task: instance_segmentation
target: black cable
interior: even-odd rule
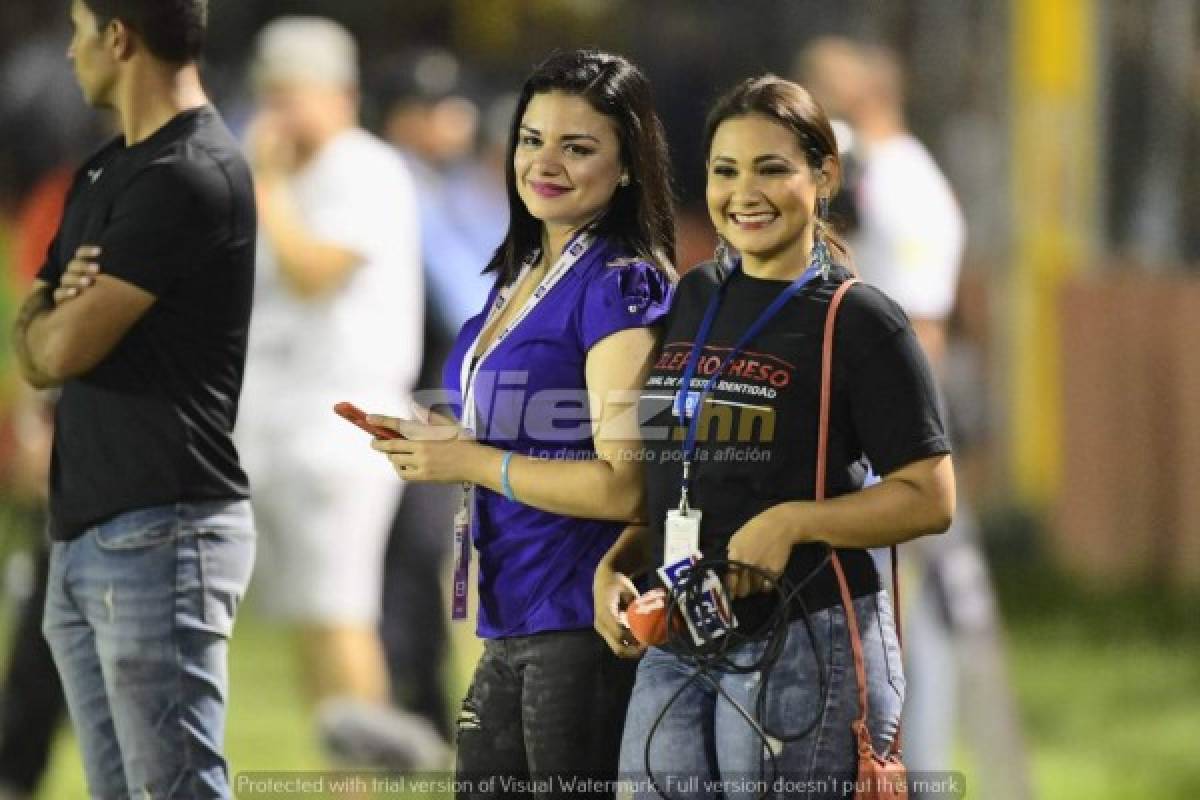
[[[650,757],[652,741],[671,706],[698,680],[704,680],[744,718],[761,741],[772,766],[772,777],[757,800],[764,800],[772,793],[770,787],[779,775],[779,767],[772,741],[791,742],[807,736],[824,721],[831,686],[809,613],[800,592],[832,561],[833,549],[828,547],[825,556],[793,587],[784,575],[777,577],[754,565],[730,559],[703,558],[674,586],[668,588],[665,626],[668,640],[661,647],[694,668],[692,675],[679,687],[663,706],[648,732],[644,749],[644,766],[650,785],[662,800],[671,800],[655,780]],[[683,616],[683,607],[699,607],[704,599],[703,583],[711,570],[716,574],[731,568],[741,569],[759,577],[779,601],[764,624],[749,635],[734,627],[700,645],[694,642],[686,626],[673,624],[677,614]],[[767,697],[771,672],[785,650],[792,618],[792,602],[797,602],[817,667],[819,693],[822,698],[819,713],[796,733],[774,733],[767,724]],[[761,678],[753,716],[730,696],[713,676],[713,672],[728,674],[761,673]],[[762,655],[744,666],[736,663],[729,654],[755,642],[765,642]],[[766,763],[760,761],[760,779]]]

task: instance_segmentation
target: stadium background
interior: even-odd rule
[[[279,13],[317,13],[335,18],[357,34],[363,52],[366,123],[377,120],[371,82],[394,55],[436,45],[456,54],[470,76],[463,89],[481,105],[515,87],[529,67],[552,48],[591,44],[626,53],[647,70],[668,130],[682,204],[680,265],[688,266],[712,250],[703,209],[700,139],[704,110],[720,90],[745,75],[768,70],[788,75],[797,51],[811,37],[832,32],[884,42],[899,51],[908,70],[910,124],[948,174],[968,219],[968,249],[954,331],[966,364],[962,387],[977,410],[963,467],[981,516],[1005,615],[1010,660],[1039,798],[1187,797],[1200,787],[1200,541],[1200,361],[1192,351],[1200,336],[1200,219],[1191,206],[1200,191],[1200,5],[1190,0],[1016,0],[867,2],[670,0],[212,0],[206,79],[217,104],[235,125],[250,111],[245,69],[256,30]],[[68,39],[66,1],[8,0],[0,8],[0,304],[6,320],[23,283],[14,265],[22,233],[18,221],[38,183],[99,140],[100,129],[81,102],[63,53]],[[318,769],[321,764],[295,697],[283,636],[249,610],[234,639],[229,751],[235,771]],[[21,490],[5,479],[0,507],[0,642],[27,581],[29,541]],[[82,783],[70,735],[63,733],[43,798],[81,797]],[[462,690],[474,645],[468,632],[458,642],[454,691]],[[15,380],[6,350],[0,361],[0,396],[11,398]]]

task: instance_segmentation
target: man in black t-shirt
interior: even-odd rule
[[[50,481],[50,534],[54,541],[44,628],[61,675],[93,797],[229,797],[230,792],[223,750],[227,643],[255,555],[248,485],[231,438],[241,386],[252,292],[256,227],[252,183],[238,146],[206,98],[195,63],[206,29],[206,0],[73,0],[74,35],[68,53],[88,103],[115,111],[123,134],[100,150],[77,172],[57,235],[15,325],[13,342],[23,376],[36,388],[60,387]]]

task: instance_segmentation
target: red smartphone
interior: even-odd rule
[[[376,438],[385,439],[394,439],[403,438],[400,434],[387,428],[373,425],[367,421],[367,414],[349,402],[340,402],[335,405],[333,410],[340,416]]]

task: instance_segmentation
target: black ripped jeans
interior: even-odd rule
[[[488,640],[457,721],[457,785],[459,798],[508,798],[611,797],[616,778],[625,714],[636,670],[636,661],[618,659],[594,630],[576,630]]]

